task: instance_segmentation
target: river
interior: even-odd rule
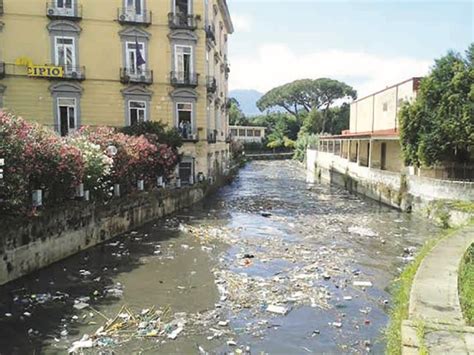
[[[234,182],[193,207],[152,223],[60,262],[0,288],[0,354],[63,353],[85,334],[92,334],[109,319],[115,318],[124,305],[134,314],[158,311],[161,321],[168,323],[158,336],[138,337],[136,330],[124,330],[118,338],[104,337],[98,347],[84,349],[84,353],[122,354],[139,353],[254,353],[287,354],[384,352],[383,328],[387,325],[391,302],[388,288],[417,248],[438,231],[432,223],[414,215],[404,214],[330,185],[306,185],[304,169],[293,161],[251,162],[241,170]],[[169,338],[170,333],[178,328],[175,340]]]

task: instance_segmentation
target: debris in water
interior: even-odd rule
[[[353,284],[353,286],[364,287],[373,287],[372,282],[368,281],[354,281]]]

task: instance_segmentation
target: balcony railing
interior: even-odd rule
[[[214,130],[208,129],[208,133],[207,138],[208,143],[213,144],[217,142],[217,130]]]
[[[182,129],[178,127],[177,129],[181,136],[183,142],[198,142],[199,140],[199,136],[198,134],[191,131],[187,131],[186,129]]]
[[[129,68],[120,68],[120,79],[123,84],[127,84],[131,83],[151,85],[153,82],[153,70],[137,70]]]
[[[208,94],[209,93],[215,93],[217,90],[217,82],[215,78],[211,76],[209,76],[208,75],[206,85]]]
[[[0,62],[0,79],[3,79],[5,76],[5,64],[4,62]]]
[[[195,15],[189,14],[181,14],[169,13],[168,16],[169,27],[172,29],[180,29],[195,30],[197,27],[197,18]]]
[[[59,19],[78,20],[82,20],[82,5],[74,2],[71,7],[59,7],[56,1],[52,2],[46,2],[46,12],[47,16],[51,19]]]
[[[215,43],[216,42],[215,31],[215,26],[213,23],[212,25],[208,25],[205,27],[206,37],[209,40]]]
[[[80,81],[85,80],[85,67],[83,66],[77,66],[63,65],[63,79],[70,80],[76,80]]]
[[[172,85],[176,87],[194,87],[198,86],[198,82],[199,74],[194,73],[180,72],[171,72],[170,80]]]
[[[152,11],[144,11],[140,14],[136,13],[135,9],[131,8],[118,8],[117,15],[118,22],[121,24],[134,24],[148,26],[152,24]]]

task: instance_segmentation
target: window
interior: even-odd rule
[[[77,125],[76,123],[77,119],[76,114],[76,99],[72,98],[57,98],[58,121],[59,125],[58,130],[62,136],[66,136],[71,133],[75,131]]]
[[[189,15],[191,12],[190,0],[175,0],[173,4],[174,5],[174,9],[173,10],[175,14],[185,16]]]
[[[245,137],[245,133],[246,133],[245,129],[239,129],[239,136],[241,137]]]
[[[141,59],[145,58],[145,43],[141,42],[138,42],[138,49],[137,46],[137,42],[126,42],[126,67],[128,75],[140,75],[146,68],[146,64],[139,60],[141,55]]]
[[[190,46],[175,45],[175,71],[177,72],[178,80],[183,81],[190,78],[190,74],[193,73],[192,47]]]
[[[129,121],[130,125],[133,125],[139,122],[143,122],[147,120],[146,113],[146,102],[144,101],[129,101]]]
[[[188,138],[188,139],[192,137],[193,130],[192,119],[193,103],[177,103],[177,117],[178,129],[180,133],[183,138]]]
[[[247,136],[249,137],[253,137],[254,135],[254,130],[252,129],[248,129],[247,132]]]
[[[255,137],[261,137],[261,131],[259,130],[255,130],[254,133]]]
[[[132,15],[135,17],[138,15],[143,15],[144,6],[143,1],[145,0],[125,0],[125,9],[127,14]]]
[[[71,73],[74,69],[76,65],[75,40],[75,38],[71,37],[55,37],[55,64],[58,65],[64,66],[66,73]]]
[[[231,129],[231,135],[235,137],[236,135],[237,137],[237,129]]]
[[[193,171],[193,163],[192,159],[190,162],[185,156],[184,161],[179,164],[179,176],[181,180],[182,184],[186,184],[191,183],[191,180],[194,180],[193,177],[194,176]]]
[[[58,14],[72,16],[74,15],[74,0],[56,0],[56,10]]]
[[[388,110],[388,103],[384,102],[386,103],[383,103],[383,112],[389,111]]]

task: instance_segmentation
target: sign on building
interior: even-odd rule
[[[49,77],[58,78],[63,77],[64,74],[63,67],[58,66],[40,65],[32,65],[27,67],[27,72],[28,76],[33,77]]]

